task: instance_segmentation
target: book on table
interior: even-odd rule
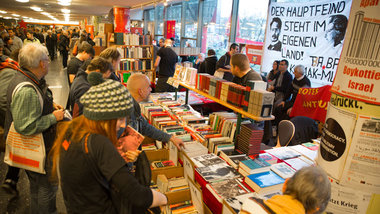
[[[235,178],[237,179],[230,179],[217,181],[206,185],[206,186],[219,202],[222,202],[222,200],[227,198],[234,197],[245,194],[250,192],[250,190],[245,187],[242,183],[241,179]]]
[[[296,171],[291,167],[288,165],[284,163],[279,163],[271,166],[271,170],[280,176],[285,179],[292,177]]]
[[[239,168],[243,168],[242,169],[250,174],[252,174],[266,171],[270,170],[270,164],[264,160],[260,158],[254,158],[256,159],[252,159],[241,161],[239,164]]]
[[[263,194],[276,191],[281,190],[282,186],[285,181],[285,180],[275,173],[271,171],[266,171],[268,172],[263,172],[249,175],[245,178],[245,182],[251,187],[259,194]]]
[[[214,182],[212,181],[227,179],[240,177],[241,175],[233,168],[223,161],[225,163],[213,165],[203,167],[199,167],[195,169],[207,182]]]

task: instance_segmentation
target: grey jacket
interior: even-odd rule
[[[150,124],[149,123],[141,114],[141,110],[139,105],[137,101],[133,99],[133,106],[134,110],[131,114],[131,119],[129,123],[128,124],[143,135],[151,138],[155,140],[158,140],[164,142],[168,142],[170,139],[171,137],[172,136],[156,128]]]

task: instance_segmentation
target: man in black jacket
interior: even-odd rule
[[[292,76],[288,71],[289,62],[287,60],[283,59],[280,63],[279,68],[280,73],[278,77],[276,79],[274,85],[269,86],[268,90],[274,92],[275,94],[275,106],[276,106],[281,102],[288,99],[290,95],[289,93],[288,93],[291,88],[291,85],[293,78]]]
[[[236,53],[239,53],[239,48],[238,44],[234,43],[230,46],[229,52],[228,52],[220,58],[216,65],[216,68],[218,72],[224,72],[223,79],[230,81],[232,81],[233,77],[232,72],[231,74],[230,60],[232,55]]]
[[[202,61],[199,67],[198,72],[199,73],[207,73],[211,75],[214,75],[216,68],[216,64],[218,60],[215,54],[216,54],[214,50],[213,49],[209,49],[207,53],[208,56],[207,56],[203,62]]]
[[[69,47],[70,40],[69,40],[67,31],[63,31],[62,34],[59,39],[59,49],[62,56],[62,60],[63,66],[65,69],[67,66],[68,55]]]
[[[112,65],[105,59],[101,57],[95,57],[89,64],[87,60],[81,67],[87,67],[87,69],[82,69],[80,68],[71,86],[69,94],[69,98],[68,102],[70,103],[70,108],[72,111],[72,116],[75,117],[79,116],[83,114],[83,106],[80,102],[80,98],[81,98],[83,94],[87,92],[91,86],[87,79],[88,74],[92,72],[99,72],[103,74],[103,78],[105,79],[109,78],[112,69]]]
[[[282,101],[282,102],[278,104],[274,110],[274,114],[277,125],[281,120],[287,120],[291,118],[289,116],[290,114],[293,106],[300,88],[307,88],[311,87],[311,83],[307,76],[304,75],[305,69],[306,68],[302,65],[297,65],[294,69],[294,78],[292,82],[291,87],[286,96],[287,97],[292,97],[288,100]]]

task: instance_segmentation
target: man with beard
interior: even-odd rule
[[[274,17],[271,22],[270,25],[271,40],[271,44],[269,45],[267,49],[270,50],[277,51],[281,51],[282,45],[282,44],[279,40],[279,36],[281,31],[282,23],[281,19],[277,17]]]

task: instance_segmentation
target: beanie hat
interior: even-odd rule
[[[130,112],[133,106],[133,99],[130,94],[128,90],[120,83],[116,81],[108,79],[109,80],[104,80],[101,73],[97,72],[91,72],[87,78],[92,87],[80,98],[80,102],[84,105],[83,112],[84,116],[89,119],[94,120],[108,120],[126,117]]]

